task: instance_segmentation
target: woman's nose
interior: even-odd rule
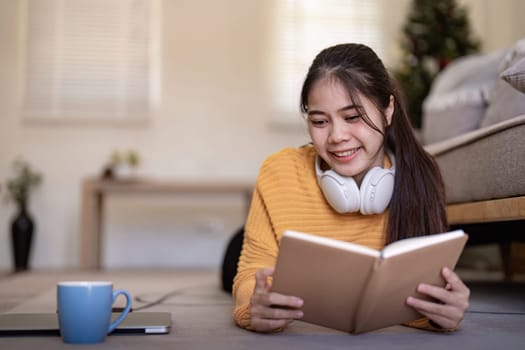
[[[334,143],[339,143],[344,141],[348,141],[351,137],[350,127],[347,125],[343,125],[340,123],[333,123],[329,136],[329,142]]]

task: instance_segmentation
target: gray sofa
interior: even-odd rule
[[[517,240],[525,240],[525,151],[525,38],[508,48],[488,54],[466,56],[451,63],[434,81],[430,94],[424,102],[423,126],[421,132],[421,138],[427,150],[435,156],[444,177],[448,207],[447,212],[450,225],[468,228],[469,233],[480,232],[496,241],[507,243]],[[507,275],[512,273],[507,257],[503,256]],[[502,251],[509,253],[508,245]]]
[[[501,199],[525,196],[525,114],[509,119],[426,147],[436,158],[443,174],[447,192],[447,200],[449,204]],[[525,218],[525,213],[521,212],[521,219]]]

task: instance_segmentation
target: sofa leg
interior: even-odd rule
[[[509,281],[518,274],[525,273],[525,237],[522,232],[525,232],[525,218],[520,220],[502,221],[451,225],[450,229],[462,229],[469,234],[468,245],[487,244],[498,243],[501,260],[502,270],[505,280]]]
[[[505,281],[511,281],[513,272],[512,267],[512,243],[513,242],[510,241],[506,242],[501,242],[499,245],[500,253],[502,261],[502,267]]]

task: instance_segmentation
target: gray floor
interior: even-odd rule
[[[462,332],[464,336],[465,345],[462,349],[525,349],[525,283],[520,280],[516,282],[492,281],[465,281],[471,290],[471,303],[463,324]]]
[[[174,323],[172,331],[169,335],[148,337],[122,336],[109,337],[104,344],[96,345],[101,349],[142,349],[146,348],[165,349],[254,349],[287,349],[311,350],[316,349],[419,349],[439,350],[460,349],[474,350],[487,349],[525,349],[525,278],[517,276],[515,282],[504,282],[500,272],[487,273],[476,270],[457,270],[471,289],[471,306],[459,331],[445,334],[421,331],[406,327],[396,326],[356,336],[296,321],[283,333],[271,335],[257,334],[239,329],[233,325],[231,317],[232,303],[230,297],[219,290],[217,273],[212,271],[202,273],[169,270],[164,272],[130,271],[93,273],[89,272],[33,272],[0,279],[0,311],[6,311],[23,302],[25,306],[43,307],[48,311],[53,308],[53,288],[57,280],[94,277],[113,280],[116,286],[125,286],[135,295],[161,295],[167,291],[189,286],[186,294],[167,300],[163,304],[153,307],[151,311],[172,311]],[[68,348],[57,337],[0,337],[0,349],[51,349]]]
[[[522,322],[525,322],[525,283],[517,282],[503,282],[493,281],[483,282],[478,281],[474,282],[466,282],[471,290],[471,304],[468,312],[485,315],[508,315],[514,317]],[[525,327],[524,332],[525,335]]]

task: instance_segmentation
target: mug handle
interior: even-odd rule
[[[114,304],[118,296],[122,294],[126,297],[126,305],[124,309],[116,320],[111,323],[108,330],[108,334],[112,332],[125,318],[129,312],[131,308],[132,304],[132,298],[129,292],[125,290],[121,289],[119,290],[115,290],[113,293],[113,304]]]

